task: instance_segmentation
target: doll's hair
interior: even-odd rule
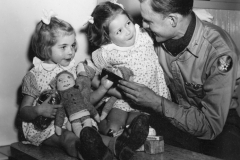
[[[73,77],[74,80],[74,75],[70,72],[66,70],[62,71],[61,72],[57,74],[55,79],[57,80],[58,79],[60,75],[65,74],[67,74]]]
[[[94,23],[89,23],[88,28],[88,38],[90,43],[95,46],[99,47],[106,44],[109,44],[111,41],[109,37],[109,24],[114,20],[116,16],[121,14],[125,15],[134,23],[133,19],[132,18],[120,5],[112,3],[107,1],[108,2],[103,2],[96,6],[94,10],[91,15],[93,17],[94,21]]]
[[[45,22],[40,21],[36,26],[36,28],[32,38],[31,45],[32,43],[32,48],[34,51],[37,57],[38,57],[41,59],[46,60],[50,59],[52,53],[51,48],[53,46],[57,43],[57,38],[63,36],[73,35],[72,34],[76,35],[76,34],[73,27],[67,22],[63,20],[61,20],[55,17],[51,17],[50,23],[48,24],[43,23]],[[77,46],[75,46],[75,51],[77,50]]]

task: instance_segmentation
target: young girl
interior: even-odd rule
[[[98,73],[100,74],[103,68],[111,68],[115,73],[119,73],[119,67],[125,67],[129,69],[133,72],[133,81],[147,86],[157,94],[169,99],[170,99],[169,91],[165,82],[163,70],[159,64],[158,59],[153,47],[153,42],[146,31],[142,29],[136,24],[134,24],[133,20],[123,8],[121,5],[115,2],[103,2],[94,9],[88,28],[88,36],[91,43],[99,48],[92,53],[92,59],[97,68]],[[130,123],[133,118],[141,112],[133,108],[130,104],[120,98],[114,104],[106,119],[100,123],[99,128],[103,134],[108,134],[117,132],[122,127]]]
[[[53,16],[51,12],[43,18],[37,25],[32,40],[32,46],[36,54],[40,58],[34,57],[33,61],[34,67],[27,73],[23,79],[22,88],[23,98],[20,110],[20,115],[23,121],[22,128],[26,140],[22,143],[29,143],[38,146],[42,144],[64,148],[69,155],[76,157],[77,155],[76,144],[79,139],[71,131],[64,130],[60,136],[55,135],[54,122],[52,121],[50,125],[44,130],[40,130],[35,127],[33,123],[36,118],[40,116],[55,118],[56,113],[58,108],[62,107],[62,105],[52,105],[48,103],[51,97],[51,96],[41,104],[36,104],[36,102],[41,93],[47,90],[51,89],[50,84],[58,73],[66,70],[74,75],[76,79],[76,68],[74,60],[75,53],[77,49],[76,36],[75,32],[72,26],[68,23]],[[99,99],[103,97],[112,84],[104,77],[101,81],[101,87],[99,88],[102,92],[98,92]],[[92,121],[93,125],[97,127],[93,120]]]

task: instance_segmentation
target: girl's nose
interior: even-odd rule
[[[128,36],[131,32],[129,28],[126,28],[126,33]]]
[[[70,55],[72,55],[75,51],[76,50],[72,47],[70,47],[67,53]]]

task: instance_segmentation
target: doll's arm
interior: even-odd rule
[[[54,124],[55,122],[55,132],[57,135],[61,135],[62,132],[62,128],[66,114],[64,108],[65,107],[62,107],[58,109],[56,115],[55,120]]]
[[[76,80],[76,84],[78,85],[81,90],[82,95],[83,95],[88,99],[90,100],[91,88],[91,80],[86,76],[78,75]]]
[[[106,117],[112,108],[114,104],[117,100],[117,98],[113,96],[109,98],[109,99],[104,106],[104,109],[103,107],[100,119],[101,121],[106,118]]]
[[[112,97],[111,96],[109,100],[108,100],[103,108],[100,119],[101,120],[105,119],[108,114],[112,108],[114,104],[117,100],[117,98],[113,96]],[[128,81],[132,79],[130,78],[132,78],[134,74],[133,74],[132,70],[129,69],[125,67],[121,67],[117,68],[119,69],[122,75],[123,79],[128,80]]]
[[[87,110],[91,113],[89,114],[92,115],[97,122],[100,122],[100,117],[97,111],[93,105],[88,101],[89,100],[84,97],[84,102],[86,105]]]

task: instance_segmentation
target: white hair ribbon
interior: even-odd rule
[[[120,6],[123,10],[124,8],[125,7],[121,4],[116,2],[118,1],[116,0],[111,0],[110,2]]]
[[[88,22],[92,24],[94,23],[94,18],[91,16],[89,16]]]
[[[49,25],[52,17],[56,17],[56,13],[53,13],[55,12],[51,10],[48,12],[45,8],[43,11],[43,17],[41,18],[42,22],[46,24],[47,25]]]
[[[94,24],[94,18],[92,16],[88,16],[86,21],[87,22],[83,24],[83,26],[87,25],[89,23]]]

